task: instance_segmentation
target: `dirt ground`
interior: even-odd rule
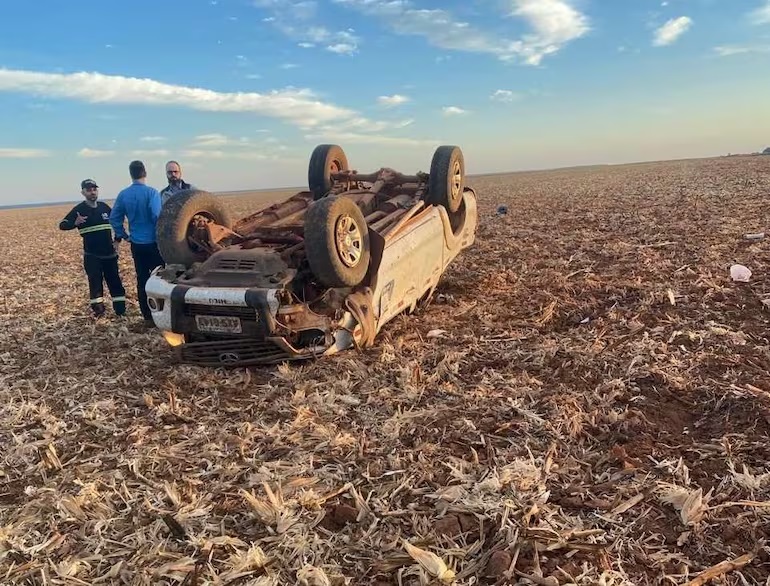
[[[748,242],[743,235],[769,229],[770,157],[757,156],[522,173],[468,179],[478,193],[481,213],[476,245],[451,266],[429,307],[391,322],[372,349],[297,365],[245,370],[210,370],[174,364],[158,332],[140,332],[130,253],[123,248],[122,273],[132,300],[130,319],[94,321],[87,314],[87,292],[77,233],[56,230],[67,207],[0,212],[0,534],[0,584],[138,584],[339,585],[434,584],[661,585],[700,584],[699,572],[726,585],[770,584],[770,443],[770,345],[767,334],[770,285],[767,274],[770,239]],[[252,212],[260,195],[227,198],[236,215]],[[744,263],[753,273],[749,283],[730,281],[730,265]]]

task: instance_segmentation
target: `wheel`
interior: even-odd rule
[[[343,196],[329,196],[315,202],[307,209],[304,224],[305,249],[308,262],[313,273],[320,283],[328,287],[351,287],[359,284],[364,278],[368,269],[370,258],[370,248],[368,228],[361,210],[353,200]]]
[[[463,153],[459,147],[445,145],[437,148],[432,159],[428,183],[428,203],[445,207],[449,213],[456,213],[461,205],[465,183]]]
[[[308,170],[308,186],[313,195],[313,200],[319,200],[327,194],[333,185],[330,174],[350,169],[349,168],[347,158],[342,148],[337,145],[325,144],[317,146],[312,153],[309,163]]]
[[[156,236],[159,251],[166,264],[181,264],[185,266],[190,266],[195,262],[200,261],[199,253],[191,247],[187,240],[191,222],[194,216],[201,215],[229,229],[233,228],[230,215],[221,202],[208,192],[200,190],[184,190],[173,195],[163,206],[157,223]]]

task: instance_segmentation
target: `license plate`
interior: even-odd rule
[[[240,318],[229,316],[219,316],[195,315],[196,325],[199,331],[215,333],[242,333],[242,327]]]

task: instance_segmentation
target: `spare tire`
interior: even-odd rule
[[[158,248],[162,258],[166,264],[181,264],[188,267],[194,263],[203,260],[201,252],[191,247],[187,239],[189,232],[191,220],[197,215],[203,216],[226,228],[231,229],[233,224],[229,213],[222,203],[209,192],[195,189],[191,189],[178,192],[170,197],[163,206],[157,223],[156,234]]]
[[[340,146],[331,144],[322,144],[315,147],[311,155],[308,167],[308,186],[313,195],[314,200],[320,199],[328,193],[332,186],[331,173],[343,171],[349,169],[348,161],[344,152]]]
[[[464,156],[461,150],[458,146],[445,145],[437,148],[432,159],[428,183],[428,195],[426,199],[430,204],[443,206],[451,214],[457,212],[461,206],[465,184]]]
[[[304,228],[305,252],[311,270],[319,282],[326,287],[352,287],[358,285],[367,274],[371,254],[368,228],[362,211],[354,201],[344,196],[329,196],[315,202],[309,207],[305,215]]]

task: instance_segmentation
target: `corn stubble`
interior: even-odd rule
[[[256,370],[217,371],[169,364],[167,347],[157,334],[133,331],[136,320],[92,322],[85,312],[86,291],[77,237],[55,230],[64,208],[0,212],[0,290],[0,584],[307,585],[529,584],[618,586],[656,584],[764,584],[770,572],[766,542],[770,525],[770,348],[767,341],[767,241],[741,238],[767,229],[770,159],[738,157],[470,178],[481,197],[478,243],[451,267],[429,307],[389,325],[374,348],[311,363]],[[737,261],[753,271],[749,284],[730,281],[729,266]],[[257,196],[229,200],[236,215],[253,211]],[[120,261],[129,294],[135,293],[127,248]],[[45,253],[16,236],[33,230],[46,244]]]

